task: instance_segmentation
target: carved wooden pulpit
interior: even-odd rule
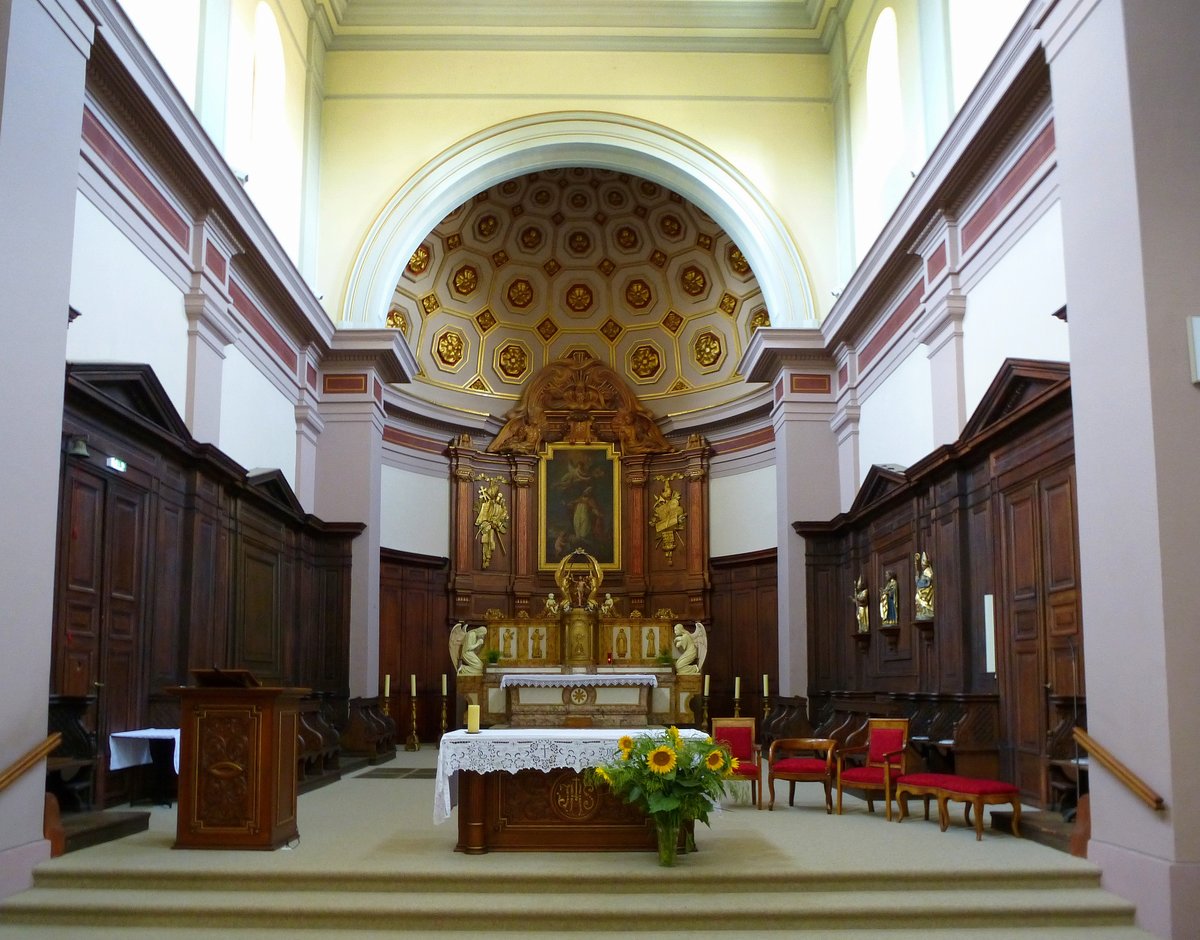
[[[221,848],[274,849],[297,839],[297,738],[300,702],[310,690],[301,688],[261,687],[246,670],[192,670],[199,686],[173,689],[181,697],[181,725],[176,848]]]

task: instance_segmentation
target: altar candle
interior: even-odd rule
[[[762,684],[764,698],[765,697],[769,696],[769,685],[768,674],[763,674],[762,679]]]
[[[390,683],[391,679],[390,674],[385,674],[384,695],[385,699],[390,697]]]
[[[441,693],[444,698],[447,694],[447,679],[446,674],[441,674]]]
[[[704,678],[704,684],[703,688],[704,692],[704,696],[708,697],[710,689],[710,675],[706,674]]]
[[[735,677],[735,682],[734,695],[735,699],[740,699],[740,676]]]
[[[467,731],[474,734],[480,730],[480,706],[476,704],[469,704],[467,707]]]
[[[416,679],[415,674],[410,674],[410,696],[415,697],[417,693],[416,690]]]

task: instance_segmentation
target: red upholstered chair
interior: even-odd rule
[[[894,781],[907,772],[906,752],[908,741],[908,718],[869,718],[867,730],[867,744],[851,747],[842,747],[837,754],[837,814],[842,814],[842,789],[863,790],[866,798],[869,812],[874,812],[873,794],[881,791],[886,801],[885,814],[887,819],[891,820],[891,802]],[[846,757],[865,756],[865,763],[859,766],[847,765]]]
[[[761,755],[755,732],[755,718],[711,718],[711,734],[715,741],[727,743],[731,754],[739,763],[732,779],[740,779],[749,780],[751,784],[751,795],[757,809],[761,810]]]
[[[827,815],[832,812],[831,788],[835,766],[835,754],[838,742],[832,738],[781,738],[772,742],[768,753],[768,782],[770,791],[769,810],[773,810],[775,799],[775,779],[789,781],[789,806],[794,805],[795,783],[800,782],[821,782],[824,786]]]

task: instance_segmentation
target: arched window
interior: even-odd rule
[[[899,55],[899,42],[896,16],[892,7],[885,7],[876,20],[869,47],[865,78],[865,131],[862,142],[856,147],[858,168],[855,193],[857,256],[863,256],[903,194],[909,181],[904,175],[905,155],[908,151]]]

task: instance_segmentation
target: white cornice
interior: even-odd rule
[[[816,328],[763,327],[755,331],[739,364],[738,371],[750,382],[772,382],[784,367],[797,362],[818,363],[833,368],[833,363],[820,330]]]

